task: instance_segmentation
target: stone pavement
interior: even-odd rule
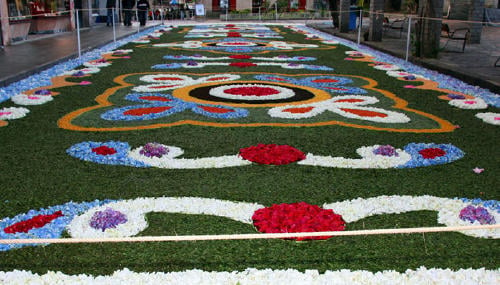
[[[480,44],[467,44],[464,53],[453,52],[453,43],[449,43],[450,51],[441,52],[438,59],[428,59],[410,58],[410,61],[423,66],[460,79],[470,84],[489,89],[495,93],[500,94],[500,67],[494,67],[494,63],[500,55],[500,27],[484,27]],[[78,57],[76,31],[54,35],[24,42],[0,49],[0,87],[10,84],[65,60]],[[81,31],[81,44],[82,52],[102,46],[113,41],[112,28],[102,25],[86,29]],[[402,37],[384,37],[383,42],[360,42],[363,44],[390,54],[404,58],[406,49],[406,36],[404,32]],[[323,20],[319,21],[307,21],[307,25],[317,29],[355,42],[357,38],[357,32],[340,33],[332,28],[331,21]],[[137,27],[125,27],[119,24],[116,28],[116,39],[137,33]],[[195,23],[195,21],[165,21],[165,24]],[[160,22],[154,23],[150,21],[148,25],[160,24]],[[216,23],[221,21],[205,21],[204,22]]]
[[[459,52],[461,49],[459,42],[450,41],[444,50],[440,52],[438,58],[434,59],[423,59],[410,56],[409,61],[429,69],[435,70],[441,73],[449,75],[459,79],[474,86],[479,86],[488,89],[496,94],[500,94],[500,66],[495,67],[495,62],[500,56],[500,27],[483,26],[480,44],[467,44],[464,53]],[[383,40],[380,42],[365,41],[361,35],[361,44],[404,59],[406,55],[406,29],[399,39],[399,32],[390,31],[391,34],[384,35]],[[338,29],[334,29],[331,22],[324,22],[309,23],[308,26],[333,35],[356,42],[358,35],[356,31],[345,33],[340,33]],[[444,46],[445,42],[443,38],[441,46]]]

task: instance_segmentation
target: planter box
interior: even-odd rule
[[[31,19],[24,19],[22,20],[15,20],[9,21],[10,31],[11,41],[16,42],[14,41],[19,41],[26,40],[29,32],[30,30],[31,23]]]

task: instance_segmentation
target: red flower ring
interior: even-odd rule
[[[334,213],[331,209],[327,210],[304,202],[299,203],[285,204],[275,204],[270,207],[260,209],[254,212],[252,219],[257,230],[264,233],[282,233],[305,232],[338,231],[345,230],[345,222],[340,215]],[[316,237],[304,237],[290,238],[299,241],[311,239],[322,240],[330,238],[332,236],[320,236]]]
[[[256,146],[252,146],[245,148],[240,149],[239,155],[244,159],[253,162],[261,164],[276,165],[283,165],[288,164],[305,159],[306,158],[305,154],[301,151],[291,146],[287,145],[265,144],[259,144]]]

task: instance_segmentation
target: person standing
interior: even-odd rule
[[[108,0],[106,1],[107,15],[107,21],[106,19],[107,26],[114,25],[113,20],[114,8],[116,8],[116,0]]]
[[[145,26],[147,18],[147,13],[150,8],[149,2],[146,0],[138,0],[137,4],[138,14],[140,25],[141,26]]]
[[[126,26],[130,26],[133,24],[131,23],[132,17],[132,10],[134,6],[135,5],[134,0],[122,0],[122,8],[124,12],[124,25]]]
[[[186,12],[185,6],[184,4],[180,4],[180,16],[181,20],[184,20],[185,18],[185,10]]]

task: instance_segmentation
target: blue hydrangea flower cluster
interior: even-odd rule
[[[155,93],[132,93],[134,94],[129,94],[124,98],[127,100],[137,102],[146,102],[149,104],[133,105],[112,109],[100,115],[103,120],[122,121],[135,121],[152,120],[168,116],[188,110],[190,110],[195,113],[208,117],[222,119],[232,119],[236,118],[247,117],[249,113],[247,109],[230,107],[230,106],[198,104],[184,101],[167,94]],[[142,115],[134,114],[135,115],[125,114],[127,111],[131,111],[135,109],[147,108],[151,108],[154,107],[170,107],[162,112],[146,113]],[[228,110],[228,112],[222,113],[210,112],[202,107],[214,107]],[[158,101],[147,99],[141,99],[149,97],[162,97],[168,99],[168,101]]]
[[[117,225],[122,224],[127,222],[126,215],[120,212],[108,207],[103,211],[98,211],[94,213],[90,220],[90,226],[95,229],[99,229],[103,231],[103,232],[107,229],[112,228],[116,228]]]
[[[276,82],[282,82],[289,83],[302,86],[307,86],[311,87],[325,90],[332,93],[349,94],[354,94],[358,95],[368,93],[364,88],[346,86],[346,85],[353,84],[353,80],[347,77],[331,76],[326,75],[322,76],[300,77],[301,78],[285,76],[277,75],[258,75],[254,77],[258,80]]]
[[[94,207],[100,206],[115,201],[113,200],[106,200],[102,201],[96,200],[92,202],[85,202],[81,203],[69,202],[62,205],[54,206],[45,209],[35,210],[31,210],[24,214],[20,214],[12,218],[4,218],[0,220],[0,239],[18,239],[41,238],[60,238],[67,225],[72,221],[74,217]],[[40,215],[48,215],[58,211],[62,211],[63,216],[59,217],[51,222],[40,228],[34,228],[26,233],[22,232],[11,234],[5,233],[4,229],[16,223],[32,219],[34,217]],[[11,249],[24,247],[27,246],[36,246],[42,244],[0,244],[0,251],[7,251]]]
[[[76,144],[67,149],[67,153],[72,156],[81,160],[93,162],[101,164],[116,165],[122,165],[138,167],[150,167],[146,163],[132,159],[128,155],[130,148],[129,144],[125,142],[114,141],[102,142],[95,142],[89,141]],[[106,146],[115,150],[116,150],[116,153],[107,155],[99,155],[91,150],[102,146]]]
[[[411,143],[405,146],[404,151],[410,154],[412,158],[405,164],[397,167],[400,168],[411,168],[444,164],[450,163],[463,157],[464,156],[464,152],[455,146],[451,144],[445,144],[423,143]],[[429,148],[438,148],[444,151],[446,155],[436,157],[432,159],[428,158],[425,158],[419,153],[420,151]]]
[[[500,201],[494,200],[483,200],[479,198],[472,199],[464,198],[454,198],[460,200],[466,203],[468,203],[472,205],[481,206],[489,209],[496,212],[496,213],[500,213]]]

